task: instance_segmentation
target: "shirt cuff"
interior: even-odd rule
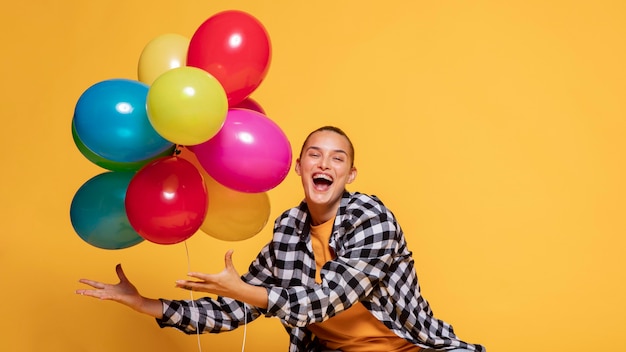
[[[156,318],[156,321],[160,327],[169,327],[178,325],[182,319],[183,314],[182,313],[182,307],[179,305],[174,305],[173,301],[165,299],[159,299],[162,303],[162,318]]]

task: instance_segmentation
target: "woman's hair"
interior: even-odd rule
[[[311,132],[304,141],[299,156],[301,159],[304,147],[312,135],[318,132],[327,131],[333,132],[338,134],[344,137],[348,142],[350,149],[349,154],[351,161],[351,167],[355,166],[354,165],[355,152],[354,147],[350,139],[344,131],[337,127],[333,126],[323,126]]]

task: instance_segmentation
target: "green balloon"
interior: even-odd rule
[[[78,135],[74,123],[72,121],[72,134],[74,142],[81,153],[91,162],[107,170],[124,172],[131,171],[136,171],[145,165],[156,159],[167,156],[170,156],[174,154],[176,146],[174,145],[157,155],[145,160],[130,162],[119,162],[106,159],[98,155],[85,146]]]
[[[85,242],[97,248],[114,250],[127,248],[139,244],[145,240],[131,226],[126,213],[125,202],[126,192],[129,184],[136,172],[117,172],[107,171],[92,178],[83,184],[74,195],[70,208],[70,220],[75,231]]]

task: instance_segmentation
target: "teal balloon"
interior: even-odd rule
[[[74,112],[74,122],[77,134],[86,147],[97,155],[105,159],[120,162],[135,162],[145,160],[155,156],[171,148],[174,144],[161,136],[152,126],[148,118],[146,104],[149,86],[141,82],[127,79],[110,79],[94,84],[82,93],[76,104]]]
[[[163,152],[145,160],[133,162],[118,162],[104,158],[89,150],[80,139],[76,131],[75,125],[72,121],[72,136],[76,146],[83,156],[96,165],[108,170],[115,171],[137,171],[142,167],[150,162],[162,157],[174,155],[176,148],[175,144],[168,149]]]
[[[134,172],[116,172],[110,171],[98,175],[85,182],[74,195],[70,209],[70,218],[73,228],[82,240],[97,248],[113,250],[131,247],[145,240],[131,227],[126,213],[125,204],[126,191],[131,180],[135,174]]]

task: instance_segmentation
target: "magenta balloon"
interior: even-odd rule
[[[230,109],[227,114],[225,123],[217,134],[206,142],[196,145],[191,148],[201,165],[211,177],[224,186],[240,192],[254,193],[265,192],[275,187],[283,181],[289,172],[292,161],[292,153],[290,144],[285,134],[276,123],[264,115],[256,111],[244,109]]]

